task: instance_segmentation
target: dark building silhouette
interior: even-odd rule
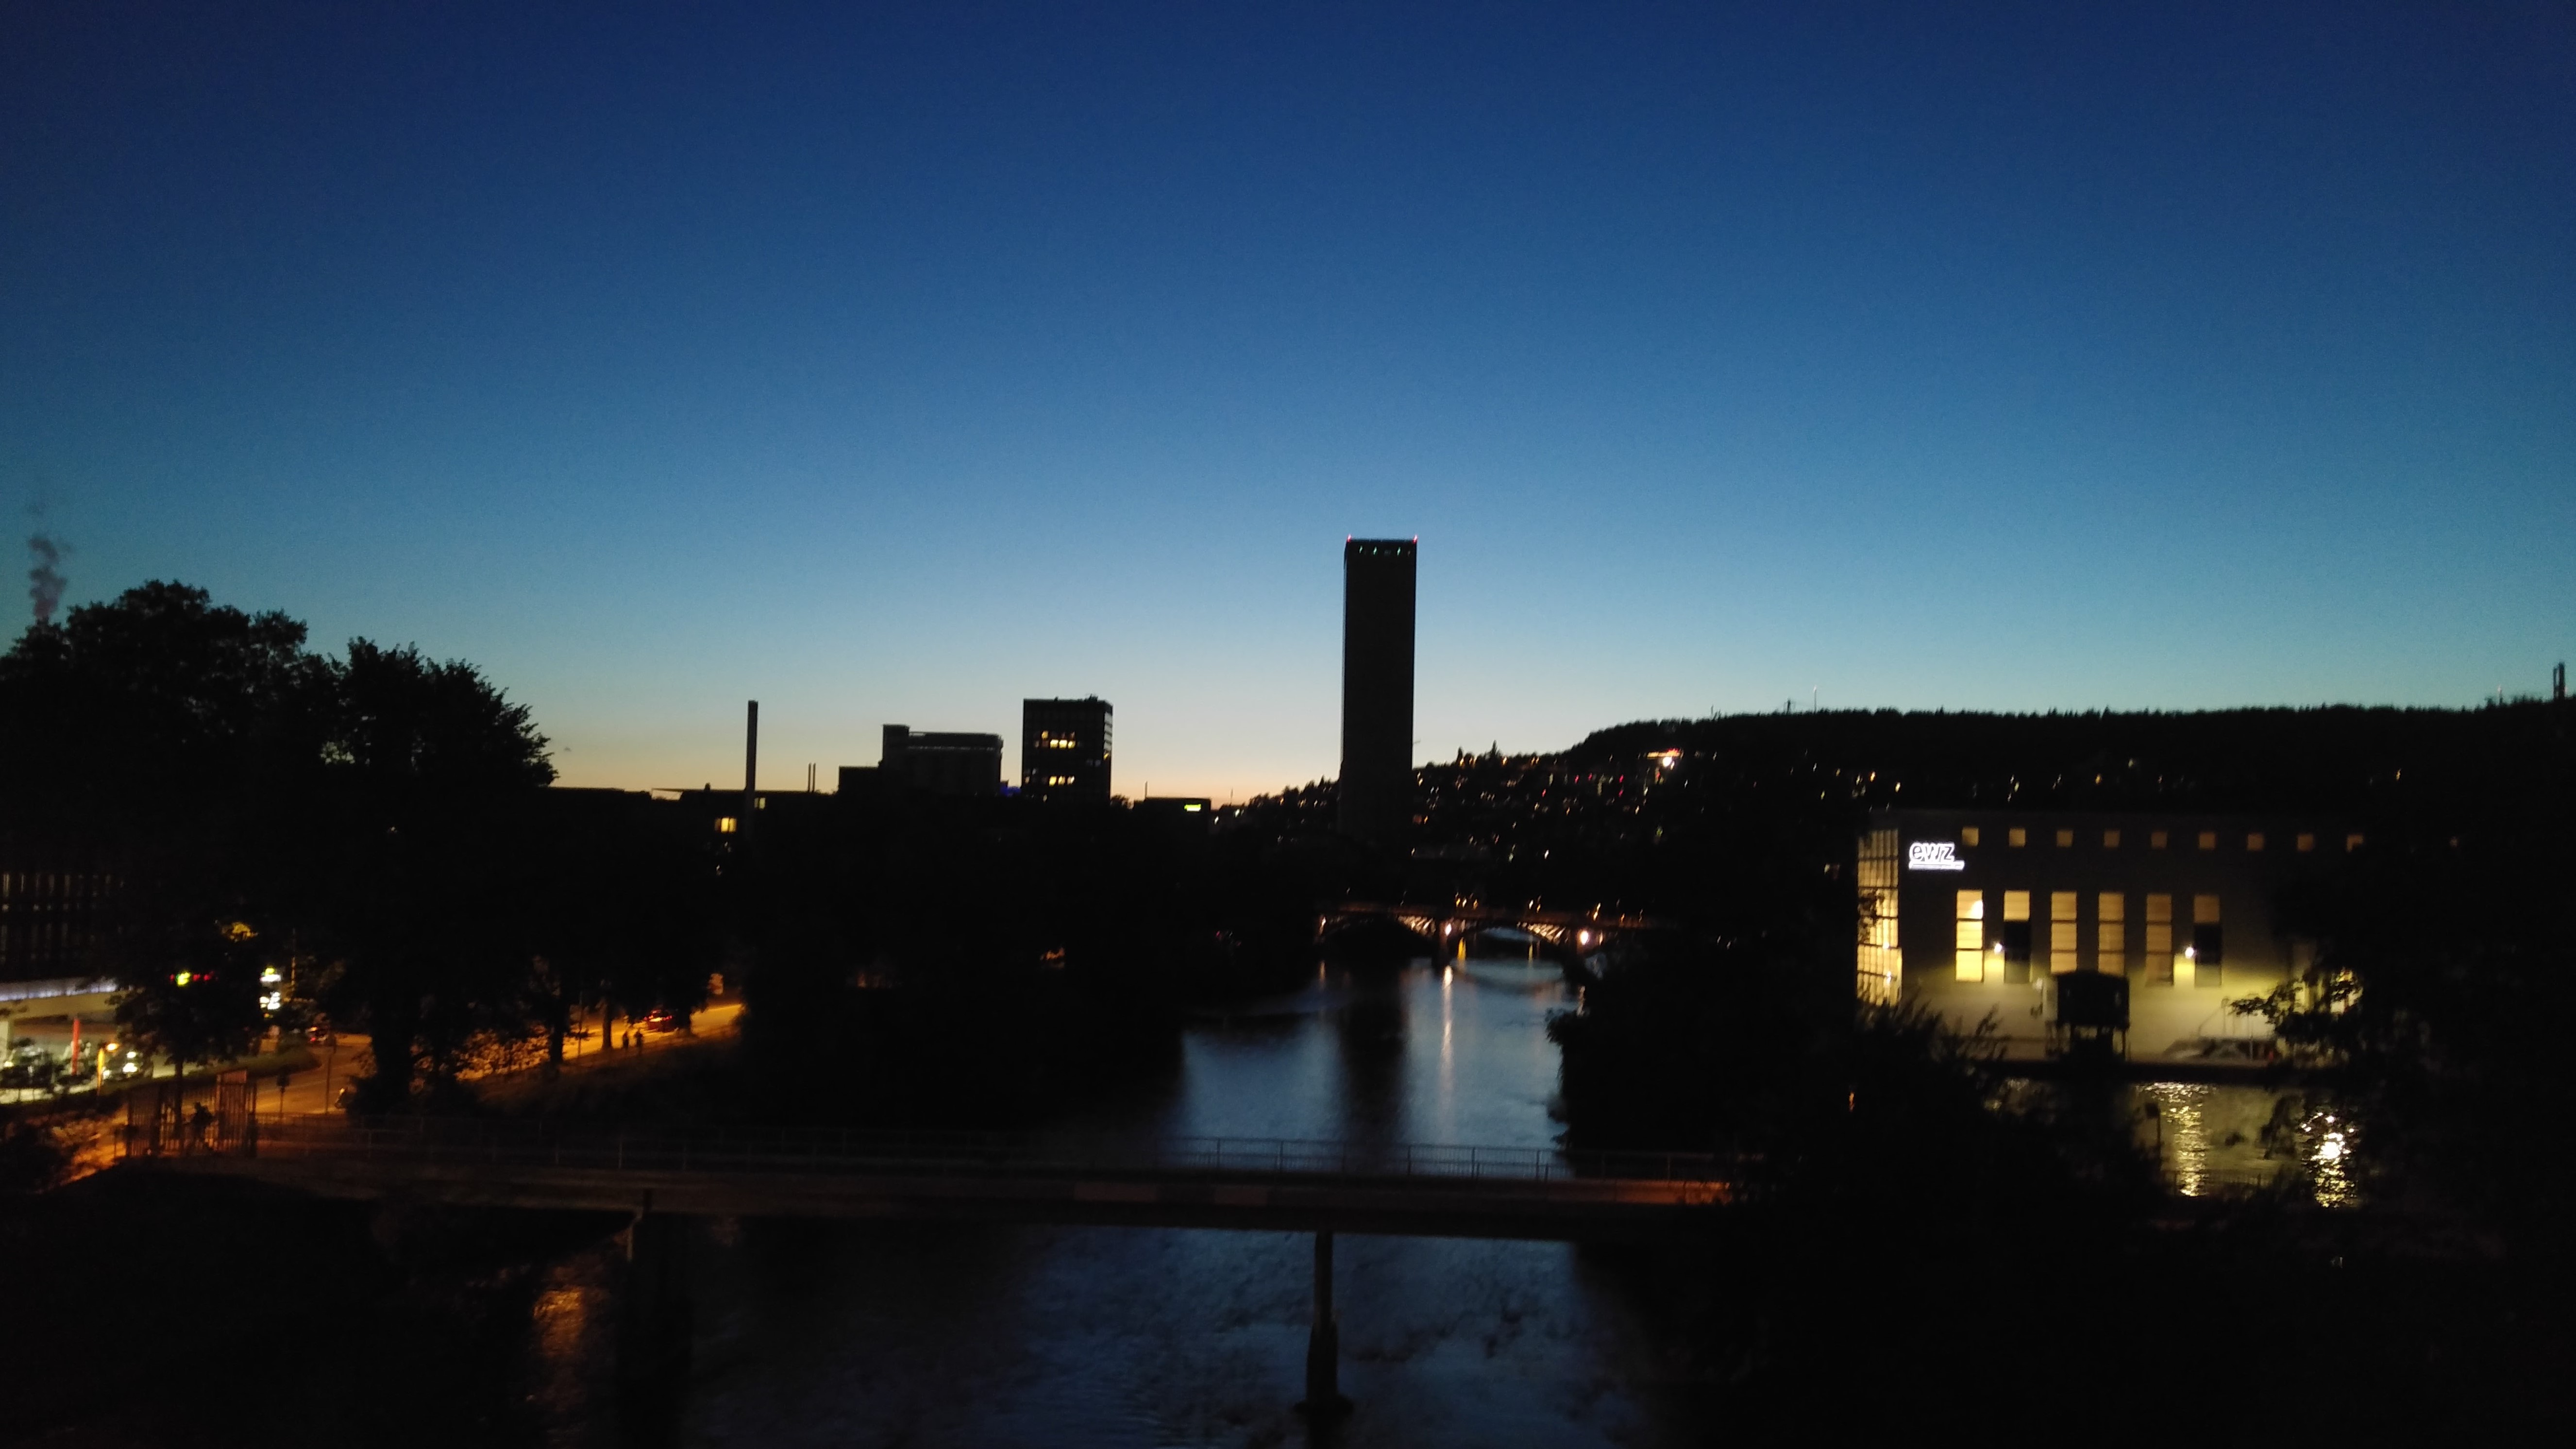
[[[1411,820],[1413,796],[1412,743],[1416,572],[1416,541],[1351,539],[1345,545],[1345,626],[1341,764],[1339,778],[1339,828],[1346,834],[1375,842],[1400,838]]]
[[[885,724],[879,771],[881,779],[934,793],[964,796],[994,796],[1000,792],[1003,739],[995,734],[915,732],[902,724]]]
[[[76,976],[87,972],[95,964],[91,957],[104,935],[115,894],[116,878],[102,870],[23,869],[28,863],[59,864],[40,855],[35,861],[20,860],[13,852],[0,851],[0,982]]]
[[[1093,696],[1080,699],[1024,699],[1021,752],[1023,795],[1052,800],[1108,801],[1111,797],[1112,705]]]

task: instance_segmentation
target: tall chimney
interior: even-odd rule
[[[748,702],[746,741],[746,770],[740,830],[749,832],[758,804],[756,793],[757,748],[759,705],[756,699]]]

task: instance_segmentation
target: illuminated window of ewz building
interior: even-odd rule
[[[2186,954],[2193,968],[2193,984],[2202,987],[2220,986],[2223,964],[2223,937],[2221,919],[2220,897],[2214,894],[2198,894],[2193,897],[2192,943]]]
[[[2080,956],[2077,913],[2078,893],[2070,890],[2050,893],[2050,970],[2052,974],[2069,974],[2079,969]]]
[[[1956,918],[1954,951],[1955,979],[1962,982],[1980,982],[1985,978],[1984,895],[1982,891],[1961,890],[1956,893]]]
[[[2172,896],[2164,893],[2151,893],[2146,896],[2145,940],[2144,945],[2148,979],[2155,984],[2174,984],[2176,977],[2176,957],[2173,939]]]
[[[2117,892],[2101,892],[2097,898],[2096,967],[2101,974],[2126,975],[2126,944],[2125,895]]]
[[[2031,958],[2031,892],[2024,890],[2007,890],[2004,894],[2003,918],[2000,942],[2005,984],[2023,984],[2027,982]]]
[[[1860,1002],[1894,1006],[1901,993],[1901,958],[1898,929],[1899,887],[1902,847],[1897,829],[1871,830],[1863,839],[1856,870],[1863,915],[1857,949],[1855,990]]]

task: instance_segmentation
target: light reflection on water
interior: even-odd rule
[[[2133,1088],[2140,1144],[2157,1148],[2164,1177],[2185,1197],[2203,1197],[2249,1192],[2296,1184],[2320,1206],[2355,1207],[2363,1197],[2357,1177],[2358,1133],[2330,1107],[2315,1107],[2303,1092],[2262,1085],[2156,1082]]]
[[[1306,1442],[1297,1415],[1309,1311],[1312,1238],[1301,1234],[940,1224],[744,1223],[730,1246],[699,1240],[691,1267],[699,1330],[682,1442],[711,1445],[1268,1445]],[[1572,997],[1551,965],[1467,960],[1369,979],[1331,970],[1305,989],[1195,1024],[1186,1033],[1178,1078],[1071,1124],[1088,1131],[1548,1146],[1558,1061],[1543,1021]],[[1654,1362],[1618,1293],[1568,1244],[1342,1236],[1336,1247],[1343,1390],[1360,1406],[1336,1442],[1353,1446],[1443,1444],[1610,1445],[1697,1442],[1631,1366]]]
[[[526,1373],[530,1399],[540,1412],[549,1449],[602,1449],[614,1443],[615,1297],[617,1251],[611,1244],[568,1255],[547,1267],[533,1301]]]
[[[1302,1234],[941,1224],[742,1222],[698,1231],[689,1265],[698,1332],[679,1442],[706,1445],[1280,1445],[1306,1442],[1291,1405],[1301,1394],[1313,1240]],[[1302,990],[1201,1021],[1186,1030],[1177,1076],[1067,1124],[1080,1131],[1549,1146],[1558,1055],[1543,1033],[1546,1014],[1576,1002],[1552,966],[1483,960],[1415,966],[1392,978],[1324,972]],[[1637,1369],[1660,1360],[1621,1292],[1582,1252],[1563,1244],[1343,1236],[1337,1248],[1343,1389],[1360,1405],[1340,1444],[1637,1445],[1704,1442],[1713,1432]],[[2259,1086],[2156,1083],[2121,1090],[2113,1102],[2182,1193],[2203,1196],[2268,1187],[2297,1153],[2321,1202],[2351,1202],[2353,1136],[2315,1117],[2264,1143],[2284,1094]],[[611,1314],[600,1292],[605,1259],[557,1268],[539,1298],[534,1351],[558,1446],[603,1444]]]

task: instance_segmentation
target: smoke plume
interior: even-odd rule
[[[40,531],[29,536],[28,547],[32,563],[29,573],[29,592],[35,619],[39,624],[50,623],[59,606],[68,582],[58,566],[68,548],[46,533]]]

